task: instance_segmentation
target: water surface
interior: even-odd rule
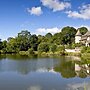
[[[90,77],[89,79],[90,73],[90,65],[87,63],[83,63],[74,61],[73,58],[67,57],[62,57],[54,58],[56,57],[48,58],[50,57],[44,58],[30,58],[26,56],[12,55],[1,55],[0,58],[0,90],[90,90]]]

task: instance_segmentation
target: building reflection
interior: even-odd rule
[[[90,83],[88,82],[84,82],[80,83],[68,84],[68,86],[67,90],[90,90]]]
[[[90,64],[86,64],[80,65],[75,63],[75,71],[77,76],[81,77],[85,77],[90,76]]]
[[[89,76],[90,76],[90,64],[88,64],[84,62],[84,63],[80,61],[74,61],[70,60],[72,61],[62,61],[59,66],[54,67],[54,69],[56,72],[60,72],[61,76],[65,78],[71,78],[76,77],[85,78]]]

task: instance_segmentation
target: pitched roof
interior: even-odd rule
[[[76,36],[81,36],[82,35],[79,30],[78,30],[76,34]]]
[[[83,35],[85,36],[89,36],[90,35],[90,31],[89,31],[85,34]]]

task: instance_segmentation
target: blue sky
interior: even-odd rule
[[[0,5],[0,38],[3,39],[3,40],[8,38],[9,37],[14,37],[22,30],[27,30],[31,32],[31,34],[35,33],[36,34],[41,34],[43,35],[49,32],[54,33],[59,32],[61,29],[62,28],[66,26],[72,26],[76,28],[83,26],[87,26],[85,27],[90,28],[90,0],[1,0]]]

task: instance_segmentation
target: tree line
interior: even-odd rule
[[[6,54],[8,53],[12,54],[10,53],[21,53],[25,52],[31,54],[33,54],[35,52],[53,52],[53,53],[57,51],[63,51],[65,44],[66,46],[70,45],[68,46],[73,45],[75,45],[75,35],[77,31],[78,30],[73,27],[67,26],[63,28],[62,28],[61,32],[55,33],[53,36],[51,33],[47,33],[45,36],[39,35],[38,36],[34,34],[32,36],[31,33],[27,30],[23,30],[17,34],[18,35],[14,38],[15,37],[10,37],[6,40],[2,41],[1,39],[0,42],[0,53]],[[89,30],[85,27],[82,27],[78,28],[82,34],[84,34]]]

